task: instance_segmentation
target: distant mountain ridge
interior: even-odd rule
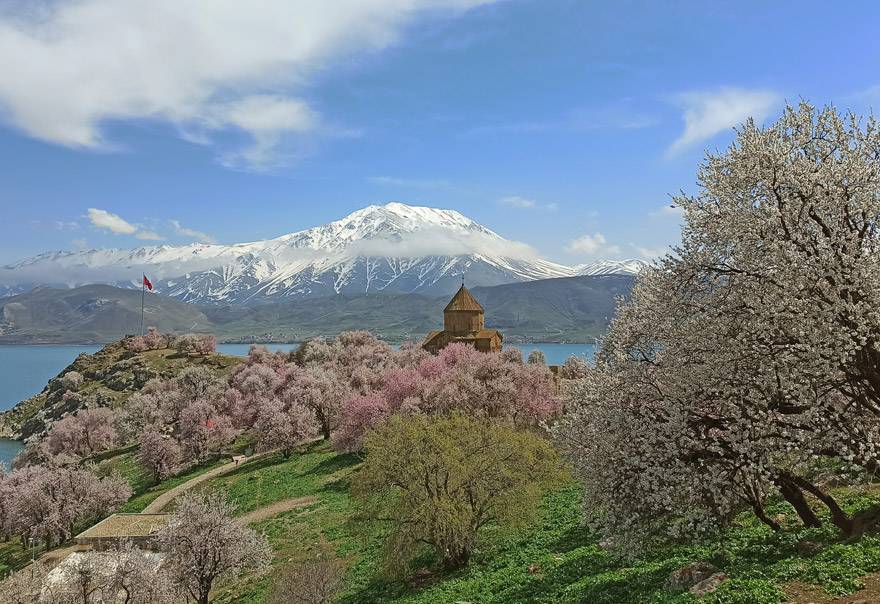
[[[476,287],[580,275],[635,274],[646,264],[642,261],[602,261],[573,268],[539,258],[526,245],[508,240],[456,211],[391,203],[365,207],[338,221],[268,240],[229,245],[196,243],[180,246],[163,245],[143,247],[131,250],[105,249],[45,253],[0,268],[0,296],[22,294],[41,284],[68,288],[97,282],[139,290],[141,272],[149,274],[159,292],[183,301],[204,304],[249,304],[337,295],[353,296],[374,293],[417,293],[431,296],[452,293],[463,278]]]
[[[157,294],[146,296],[147,325],[154,325],[164,332],[213,332],[223,341],[299,341],[318,336],[331,336],[344,330],[366,329],[390,341],[419,340],[430,330],[442,328],[442,311],[449,297],[381,292],[377,294],[286,300],[256,305],[198,305]],[[624,275],[606,275],[559,278],[472,288],[474,294],[486,310],[487,326],[500,329],[508,343],[528,341],[589,341],[603,333],[614,313],[617,300],[629,294],[635,278]],[[116,340],[140,329],[140,291],[103,285],[89,285],[70,289],[38,288],[32,292],[0,300],[0,343],[102,343]]]

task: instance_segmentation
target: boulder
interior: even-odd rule
[[[689,590],[690,594],[696,597],[701,597],[713,592],[716,591],[721,584],[728,579],[726,573],[718,572],[713,574],[709,577],[692,586]]]
[[[719,569],[710,563],[706,562],[693,562],[672,572],[666,582],[665,589],[672,591],[682,591],[687,590],[712,576],[717,573]]]

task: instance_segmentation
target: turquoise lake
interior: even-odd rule
[[[101,348],[97,346],[61,345],[30,346],[0,345],[0,410],[9,409],[20,401],[38,393],[43,389],[48,381],[67,366],[82,352],[93,353]],[[595,348],[594,344],[564,344],[545,343],[535,344],[512,345],[522,351],[524,356],[536,349],[543,351],[549,364],[562,364],[569,356],[576,355],[591,359]],[[8,467],[10,461],[21,448],[21,443],[0,438],[0,462],[4,462]],[[217,351],[230,355],[245,356],[250,346],[246,344],[220,344]],[[291,350],[297,348],[299,344],[271,344],[267,347],[272,350]]]

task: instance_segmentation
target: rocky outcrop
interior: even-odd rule
[[[40,394],[20,402],[10,410],[0,413],[0,436],[29,442],[43,438],[57,421],[81,409],[119,406],[153,378],[173,378],[184,368],[193,364],[206,365],[219,372],[239,363],[240,359],[218,355],[213,355],[194,359],[178,355],[173,350],[157,350],[142,354],[130,353],[122,342],[115,342],[92,354],[81,354],[71,364],[50,380]],[[64,380],[64,376],[72,371],[78,373],[76,391],[70,389],[71,380]]]

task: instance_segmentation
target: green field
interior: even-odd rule
[[[672,594],[662,588],[670,572],[692,561],[711,561],[732,578],[704,602],[757,604],[783,601],[785,585],[797,581],[819,585],[830,594],[845,594],[859,589],[861,576],[880,569],[880,539],[869,535],[851,544],[838,541],[834,528],[798,530],[793,512],[784,502],[769,506],[770,513],[786,515],[786,530],[777,535],[745,513],[721,538],[699,545],[671,547],[637,560],[626,560],[599,547],[597,537],[581,525],[580,486],[573,482],[546,497],[538,521],[515,531],[487,531],[481,547],[468,569],[449,575],[439,573],[427,555],[410,579],[385,579],[380,566],[382,529],[361,521],[359,504],[349,496],[349,482],[360,461],[355,455],[337,455],[322,442],[287,460],[275,455],[244,466],[231,474],[208,481],[203,487],[221,492],[244,513],[283,499],[313,495],[318,502],[254,525],[269,536],[278,564],[310,557],[328,544],[347,563],[346,588],[339,601],[348,604],[373,602],[428,603],[464,601],[486,603],[680,603],[696,601],[690,594]],[[217,602],[262,603],[272,577],[222,587]],[[839,492],[849,511],[865,511],[880,503],[880,492],[866,487]],[[822,550],[811,556],[797,554],[799,541],[810,541]]]

